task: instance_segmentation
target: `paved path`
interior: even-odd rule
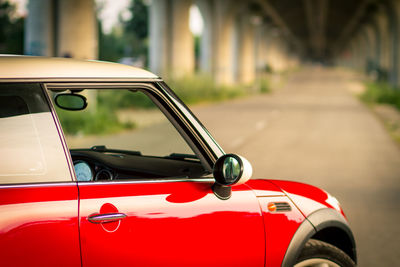
[[[339,199],[348,217],[356,238],[358,248],[359,266],[400,266],[400,150],[391,139],[378,119],[350,93],[349,88],[354,79],[351,75],[338,71],[314,68],[304,70],[292,76],[285,87],[270,95],[265,95],[218,104],[198,107],[192,109],[226,151],[241,154],[252,162],[254,170],[254,177],[288,179],[309,183],[323,188]]]

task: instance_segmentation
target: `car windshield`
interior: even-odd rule
[[[148,158],[146,162],[141,164],[141,168],[145,167],[146,177],[159,177],[182,176],[200,176],[198,166],[192,174],[188,171],[181,173],[182,166],[177,166],[177,170],[164,168],[164,162],[160,164],[160,159],[191,162],[201,166],[199,159],[173,125],[153,102],[147,94],[140,90],[104,89],[88,89],[88,90],[53,92],[54,105],[65,135],[67,144],[74,162],[83,158],[95,161],[99,161],[103,164],[128,171],[139,167],[132,163],[132,157]]]

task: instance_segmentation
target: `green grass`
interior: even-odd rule
[[[134,108],[145,109],[154,108],[155,106],[148,96],[140,92],[133,93],[133,92],[126,90],[125,91],[121,90],[116,94],[112,91],[106,91],[99,94],[97,98],[98,100],[98,105],[109,108],[109,109],[113,110],[129,108]]]
[[[271,92],[271,88],[270,88],[271,86],[269,80],[266,78],[261,78],[259,81],[259,89],[260,93],[269,93]]]
[[[152,101],[144,94],[140,92],[134,93],[127,91],[119,91],[117,94],[111,90],[109,91],[104,91],[96,96],[98,102],[95,110],[88,109],[83,111],[68,111],[57,108],[57,112],[61,123],[65,133],[71,135],[104,135],[119,132],[126,129],[132,129],[137,126],[133,123],[123,123],[119,121],[115,113],[119,110],[130,108],[139,109],[150,109],[156,107]],[[214,102],[237,98],[257,92],[265,93],[270,92],[270,86],[267,78],[259,79],[253,86],[222,85],[218,85],[213,81],[211,77],[197,76],[191,76],[178,79],[169,80],[167,83],[172,90],[187,104],[195,104],[205,102]]]
[[[204,102],[214,102],[226,100],[248,95],[250,91],[248,87],[235,85],[218,85],[213,81],[211,77],[203,76],[188,76],[177,79],[169,79],[167,82],[168,86],[187,104],[194,104]],[[144,109],[156,107],[147,96],[141,93],[134,93],[127,91],[119,94],[117,97],[111,92],[102,93],[98,98],[99,104],[115,109],[121,109],[133,107],[134,108],[140,108]],[[260,92],[269,92],[269,85],[267,79],[263,79],[259,81]]]
[[[384,104],[389,105],[394,107],[398,110],[400,110],[400,89],[393,88],[393,87],[386,83],[381,82],[375,83],[370,82],[365,84],[366,90],[360,96],[361,100],[368,104],[374,111],[374,105],[379,104]],[[382,114],[375,110],[376,113],[380,118],[384,126],[388,132],[396,142],[400,145],[400,126],[399,122],[395,119],[389,116]]]
[[[393,106],[400,110],[400,90],[392,87],[389,84],[385,83],[375,83],[369,82],[367,83],[366,84],[366,89],[364,93],[360,95],[361,100],[362,100],[367,103],[371,104],[376,103],[384,104],[388,104]]]
[[[204,102],[214,102],[237,98],[250,94],[250,89],[244,86],[234,85],[221,85],[217,84],[213,81],[211,77],[203,76],[188,76],[183,78],[175,79],[171,79],[167,80],[168,86],[187,104],[194,104]]]
[[[71,135],[76,135],[80,134],[85,135],[99,135],[114,133],[119,132],[126,129],[132,129],[136,127],[136,125],[132,123],[122,123],[118,120],[116,115],[112,113],[105,109],[98,109],[95,113],[88,110],[78,112],[76,111],[69,111],[57,109],[57,113],[60,119],[61,124],[65,133]]]

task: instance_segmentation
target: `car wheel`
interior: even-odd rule
[[[294,267],[348,267],[352,267],[356,266],[355,264],[349,256],[341,250],[334,246],[324,242],[314,239],[310,239],[305,245]]]

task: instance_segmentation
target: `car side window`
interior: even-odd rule
[[[73,90],[53,91],[53,100],[56,111],[64,132],[74,165],[77,181],[84,182],[94,181],[169,178],[197,178],[205,175],[206,171],[198,156],[162,111],[144,90],[114,89],[78,89]]]
[[[53,182],[72,181],[63,147],[48,104],[44,94],[39,84],[3,83],[0,88],[0,184],[11,184]]]

